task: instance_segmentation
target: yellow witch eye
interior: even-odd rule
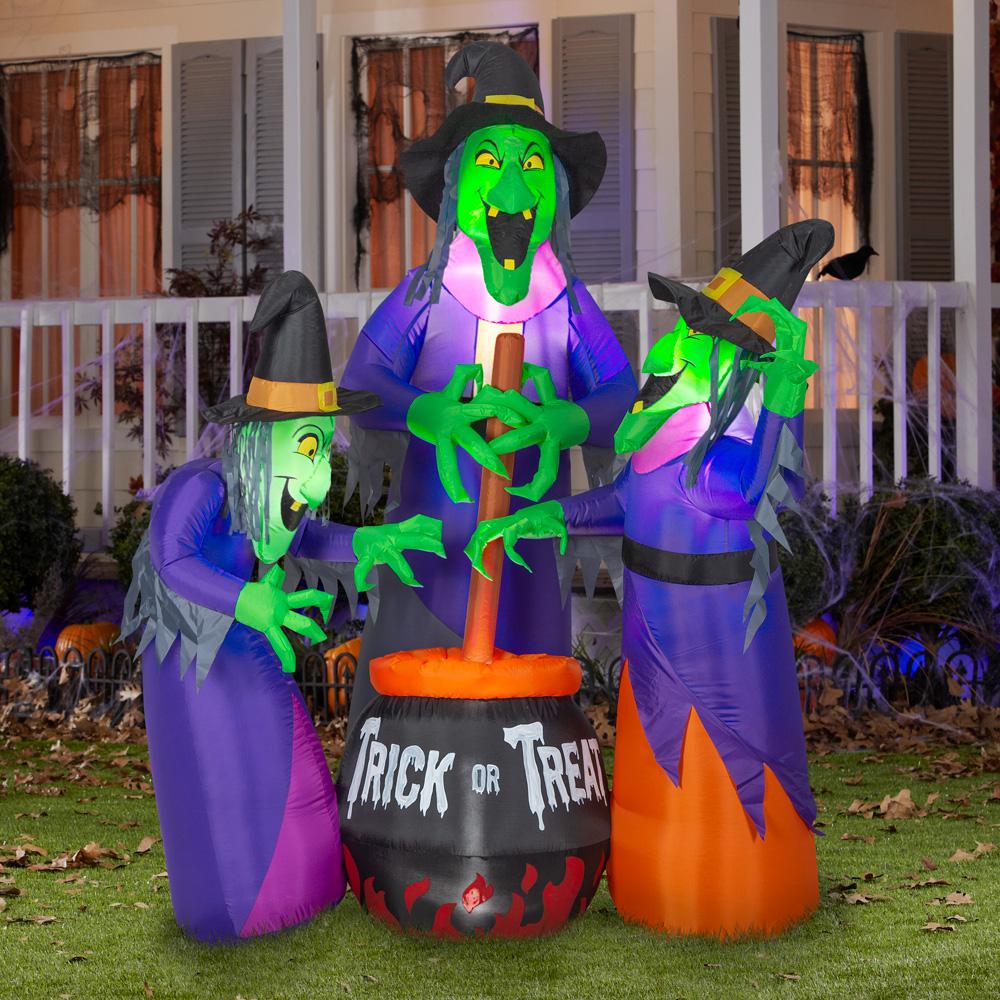
[[[539,170],[544,170],[544,163],[539,153],[534,153],[527,158],[522,165],[524,171]]]
[[[483,166],[498,169],[500,165],[495,155],[486,150],[478,152],[475,161],[475,166]]]
[[[314,459],[317,453],[319,444],[318,437],[312,433],[307,433],[300,438],[298,444],[297,453],[305,456],[311,460]]]

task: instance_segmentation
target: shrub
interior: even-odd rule
[[[132,559],[149,525],[151,506],[147,501],[133,500],[121,508],[116,508],[118,516],[109,538],[109,552],[116,563],[119,580],[127,589],[132,580]]]
[[[784,511],[781,518],[793,551],[780,553],[792,625],[799,627],[820,614],[830,614],[838,625],[838,646],[849,655],[862,657],[877,649],[916,638],[932,649],[945,634],[957,635],[971,646],[991,649],[1000,642],[1000,495],[962,483],[941,483],[932,479],[910,478],[891,490],[879,491],[863,506],[852,496],[842,499],[836,518],[828,513],[827,499],[817,487],[808,492],[798,512]]]
[[[0,610],[16,611],[24,607],[34,608],[43,588],[58,585],[65,586],[73,577],[82,549],[75,525],[76,508],[72,500],[65,495],[50,473],[35,463],[0,454]]]

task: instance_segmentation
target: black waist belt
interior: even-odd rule
[[[706,553],[702,554],[670,552],[649,546],[625,536],[622,551],[624,565],[631,571],[648,578],[665,582],[694,585],[721,585],[752,581],[754,574],[751,560],[754,550],[748,549],[718,553]],[[778,566],[777,543],[772,539],[768,545],[770,572]]]

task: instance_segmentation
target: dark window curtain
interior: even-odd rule
[[[790,32],[788,38],[788,177],[791,190],[809,190],[822,199],[839,194],[845,206],[849,206],[858,222],[860,241],[868,243],[871,217],[871,197],[873,170],[873,142],[871,112],[863,36],[857,33],[841,35],[818,35]]]
[[[152,290],[153,276],[159,274],[161,190],[160,89],[160,57],[149,52],[132,55],[11,64],[0,67],[0,252],[10,241],[15,269],[23,256],[26,267],[37,272],[39,262],[30,258],[34,244],[33,231],[46,219],[63,218],[62,226],[68,224],[68,211],[86,208],[105,219],[135,195],[141,198],[140,224],[147,229],[140,240],[140,255],[147,251],[148,261],[140,261],[143,290]],[[68,262],[49,258],[50,294],[71,294]],[[30,279],[14,274],[15,289]],[[58,242],[50,240],[50,253],[58,248]],[[22,294],[37,294],[37,290],[26,289]]]
[[[370,256],[369,275],[371,287],[394,287],[402,278],[408,264],[422,263],[432,245],[436,220],[427,219],[415,204],[411,210],[408,240],[405,222],[405,188],[398,156],[408,143],[433,133],[458,102],[471,99],[473,88],[471,80],[464,95],[444,84],[444,68],[459,47],[474,40],[493,40],[512,46],[538,73],[538,28],[534,25],[529,27],[425,37],[356,37],[352,44],[352,104],[358,155],[353,223],[356,236],[354,270],[355,283],[360,287],[365,254]],[[403,127],[409,115],[408,129]]]

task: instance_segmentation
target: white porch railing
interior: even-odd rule
[[[106,537],[114,504],[115,438],[114,358],[116,324],[141,326],[143,423],[141,451],[143,481],[147,486],[155,481],[156,324],[174,323],[185,327],[185,457],[190,458],[197,443],[198,371],[198,328],[204,322],[229,324],[230,389],[241,393],[244,325],[256,307],[255,297],[194,299],[162,298],[120,300],[0,302],[0,336],[18,338],[17,414],[11,409],[14,374],[10,369],[11,341],[0,341],[0,426],[6,417],[9,441],[16,425],[16,449],[21,458],[31,457],[33,428],[53,426],[54,418],[35,414],[23,402],[32,398],[33,352],[49,350],[49,338],[41,338],[41,328],[59,327],[62,402],[76,399],[76,372],[83,365],[101,366],[102,400],[100,416],[100,492],[103,532]],[[967,295],[964,283],[855,282],[807,282],[797,304],[798,310],[818,309],[819,330],[814,330],[821,368],[815,408],[822,422],[822,478],[836,504],[838,443],[837,396],[846,380],[857,409],[858,440],[857,483],[863,495],[870,494],[874,483],[873,416],[876,375],[888,379],[894,419],[893,475],[897,480],[907,474],[907,441],[906,318],[914,308],[927,308],[928,399],[928,469],[937,476],[941,469],[941,309],[963,309]],[[668,307],[652,299],[643,283],[596,285],[590,290],[605,311],[637,313],[637,360],[641,363],[657,333],[670,319],[656,316]],[[349,325],[359,330],[387,292],[379,291],[321,295],[329,319],[355,321]],[[63,405],[59,423],[62,484],[67,493],[73,494],[77,423],[75,405]],[[957,434],[991,434],[992,414],[989,400],[977,410],[976,427],[958,427]],[[337,357],[345,358],[350,347],[341,331],[330,338]],[[838,349],[845,326],[857,336],[852,355]],[[876,327],[888,335],[879,346],[889,364],[878,366],[874,340]],[[1000,309],[1000,285],[992,285],[992,305]],[[874,310],[885,310],[881,325],[873,322]],[[81,331],[79,355],[76,348],[78,327]]]

